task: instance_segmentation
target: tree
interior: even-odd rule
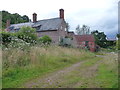
[[[118,35],[117,33],[118,40],[116,42],[116,47],[119,51],[120,49],[120,32]]]
[[[79,24],[76,28],[76,33],[79,35],[81,35],[80,25]]]
[[[10,23],[13,24],[21,23],[28,22],[30,21],[28,16],[24,15],[25,16],[22,16],[17,13],[12,14],[7,11],[0,11],[1,14],[2,12],[2,28],[6,28],[6,21],[9,20],[10,20]]]
[[[66,23],[66,27],[67,33],[69,31],[70,27],[69,23]]]
[[[76,33],[79,35],[83,35],[90,34],[90,27],[86,25],[83,25],[81,29],[79,24],[76,28]]]
[[[106,34],[105,36],[104,32],[100,32],[97,30],[94,31],[90,33],[93,35],[94,35],[95,41],[95,43],[101,47],[106,48],[104,47],[108,47],[107,46]]]
[[[116,37],[120,38],[120,33],[116,35],[118,36]]]

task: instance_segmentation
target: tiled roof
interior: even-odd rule
[[[40,20],[33,24],[33,27],[37,27],[39,26],[41,27],[37,29],[37,31],[41,31],[52,30],[58,30],[60,27],[63,20],[64,19],[57,18],[54,18],[50,19]]]
[[[94,42],[95,40],[93,35],[75,35],[75,37],[77,41],[77,42],[88,41]]]
[[[31,22],[27,22],[25,23],[14,24],[10,25],[10,27],[8,28],[15,29],[19,29],[24,26],[28,26],[33,27],[31,26],[35,23]]]
[[[54,30],[58,30],[60,28],[61,24],[64,20],[59,18],[51,18],[53,19],[48,19],[40,20],[34,23],[32,22],[22,23],[9,25],[11,26],[9,27],[12,31],[14,29],[20,30],[19,29],[24,26],[28,26],[33,27],[37,29],[37,31],[41,31]]]
[[[116,41],[118,39],[116,38],[106,38],[107,41]]]

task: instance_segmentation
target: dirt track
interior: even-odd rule
[[[85,62],[86,63],[91,61],[87,60],[86,61],[82,61],[78,63],[74,64],[71,66],[61,70],[48,74],[40,78],[35,79],[37,80],[33,80],[31,81],[26,83],[23,87],[28,88],[69,88],[84,87],[82,88],[87,87],[91,88],[100,87],[96,85],[98,85],[98,84],[94,82],[90,82],[95,79],[93,78],[97,75],[98,67],[100,64],[101,62],[102,64],[103,60],[96,60],[95,63],[94,61],[92,65],[85,66]],[[108,57],[109,57],[109,55],[105,56]],[[103,56],[102,58],[104,58]]]

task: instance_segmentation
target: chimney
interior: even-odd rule
[[[60,11],[59,15],[60,13],[60,18],[63,19],[64,19],[64,9],[60,9],[59,11]]]
[[[37,22],[37,14],[35,13],[33,13],[33,23]]]
[[[7,20],[6,23],[6,28],[9,28],[10,24],[10,20]]]

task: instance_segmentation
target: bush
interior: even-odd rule
[[[15,33],[7,32],[0,32],[1,37],[0,40],[2,44],[2,47],[10,47],[10,48],[14,47],[19,48],[19,47],[28,46],[28,44],[36,44],[36,42],[38,38],[36,34],[36,33],[35,29],[34,29],[30,27],[23,27],[20,29],[21,30]]]
[[[30,44],[31,43],[28,43],[22,40],[23,39],[13,38],[9,44],[8,43],[8,48],[16,48],[24,50],[28,48]]]
[[[11,41],[14,36],[14,34],[9,32],[0,32],[1,37],[0,40],[3,45],[7,46]]]
[[[52,40],[49,36],[45,35],[45,36],[39,38],[38,41],[40,44],[49,45],[52,41]]]
[[[119,38],[116,42],[116,49],[119,50],[120,50],[120,40]]]
[[[37,40],[37,37],[35,29],[34,29],[30,27],[23,27],[20,29],[21,30],[16,33],[16,34],[18,38],[23,40],[28,43],[35,44]]]

